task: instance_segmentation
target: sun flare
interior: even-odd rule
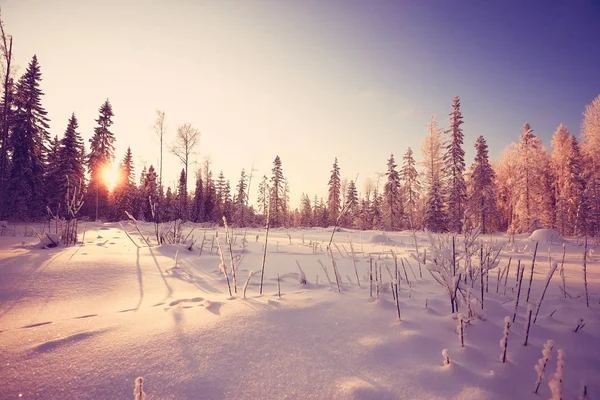
[[[120,176],[118,165],[114,165],[104,169],[103,178],[104,182],[111,193],[118,184],[119,184]]]

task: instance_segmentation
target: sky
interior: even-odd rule
[[[215,176],[222,170],[234,188],[242,170],[254,168],[250,200],[255,203],[259,178],[270,173],[275,156],[280,155],[293,206],[298,204],[301,193],[326,197],[330,171],[337,156],[343,178],[358,179],[357,186],[361,191],[365,180],[385,171],[387,158],[393,153],[398,164],[409,146],[420,160],[420,149],[431,115],[437,116],[440,127],[446,129],[453,96],[461,96],[467,165],[473,161],[475,137],[483,134],[490,147],[490,154],[496,161],[507,144],[518,139],[523,122],[528,121],[547,147],[557,126],[562,123],[578,134],[584,109],[600,92],[600,2],[596,0],[498,1],[395,0],[209,1],[175,0],[168,1],[0,0],[6,31],[14,37],[13,51],[20,75],[36,53],[42,72],[43,105],[49,113],[51,135],[63,136],[70,114],[76,114],[85,142],[92,136],[99,107],[108,98],[113,106],[117,159],[122,159],[128,146],[132,148],[138,176],[143,166],[158,165],[160,143],[152,128],[157,108],[165,112],[168,127],[167,142],[173,141],[177,127],[188,122],[202,133],[193,171],[209,156]],[[182,167],[177,158],[164,152],[164,184],[174,186]],[[188,187],[193,188],[194,176],[190,174]]]

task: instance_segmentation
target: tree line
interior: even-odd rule
[[[524,123],[519,141],[509,145],[496,165],[489,160],[486,138],[479,136],[475,142],[476,156],[467,169],[464,149],[463,118],[459,96],[453,98],[446,129],[439,128],[436,117],[431,118],[421,149],[422,160],[418,163],[411,147],[406,150],[399,166],[393,153],[388,159],[385,173],[364,180],[361,194],[355,180],[342,179],[337,157],[332,166],[326,199],[302,194],[298,208],[290,206],[289,187],[279,156],[275,157],[270,176],[264,175],[258,182],[257,208],[249,204],[254,169],[243,170],[234,188],[221,172],[215,176],[209,160],[205,160],[199,169],[190,171],[191,158],[199,142],[200,132],[188,123],[177,128],[175,141],[166,149],[179,159],[183,165],[176,187],[164,187],[162,173],[166,131],[165,112],[157,111],[154,129],[160,142],[160,161],[157,169],[152,165],[142,170],[136,180],[131,147],[119,161],[119,181],[112,191],[104,177],[104,170],[115,162],[115,136],[111,129],[114,115],[110,100],[105,100],[99,108],[93,135],[87,149],[80,133],[77,117],[72,114],[61,138],[50,135],[47,114],[42,105],[41,70],[36,55],[32,57],[24,74],[16,79],[12,57],[12,37],[6,34],[0,18],[0,43],[4,76],[0,121],[0,219],[23,220],[41,220],[49,216],[82,217],[112,221],[126,219],[126,212],[138,219],[158,222],[179,219],[197,222],[222,223],[224,216],[231,225],[244,226],[270,225],[288,227],[339,226],[351,228],[397,230],[411,229],[458,233],[477,226],[484,233],[499,231],[520,233],[543,227],[555,228],[565,235],[600,235],[600,95],[586,108],[579,138],[562,125],[558,127],[551,142],[552,150],[545,148],[528,123]],[[189,191],[187,184],[190,172],[195,176],[195,188]]]

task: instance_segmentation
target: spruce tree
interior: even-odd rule
[[[194,197],[193,201],[194,201],[192,217],[192,221],[197,222],[204,222],[203,210],[204,198],[203,192],[204,190],[201,170],[198,170],[196,178],[196,183]]]
[[[419,202],[421,186],[418,177],[419,175],[415,167],[416,163],[414,158],[412,149],[409,147],[403,158],[403,164],[400,173],[400,177],[402,184],[401,188],[404,195],[404,210],[409,220],[410,228],[415,229],[416,220],[417,206]]]
[[[305,227],[312,227],[313,213],[311,205],[310,199],[307,195],[303,193],[301,197],[300,208],[300,226]]]
[[[240,179],[236,187],[237,192],[234,201],[236,205],[237,213],[238,217],[236,218],[239,225],[243,227],[246,223],[245,218],[245,212],[247,196],[246,192],[247,188],[247,184],[246,181],[247,177],[244,168],[241,172]]]
[[[276,227],[280,226],[284,224],[286,210],[285,207],[286,190],[285,181],[282,170],[282,164],[279,156],[276,156],[273,163],[272,174],[270,182],[271,182],[270,198],[269,202],[270,212],[270,225]]]
[[[329,219],[329,224],[335,225],[339,215],[341,208],[341,186],[340,171],[337,158],[335,158],[329,182],[328,196],[327,207]]]
[[[177,210],[178,208],[178,219],[186,221],[187,211],[187,179],[185,171],[185,168],[183,168],[180,174],[178,185],[177,195],[178,205]]]
[[[473,221],[473,225],[481,227],[481,233],[485,234],[493,231],[497,219],[495,181],[495,173],[489,161],[487,144],[483,136],[479,136],[476,140],[475,144],[476,154],[472,170],[470,182],[471,188],[469,202],[469,213]]]
[[[120,179],[118,184],[114,189],[114,193],[115,203],[112,208],[113,210],[113,215],[111,219],[119,221],[126,218],[125,210],[130,213],[135,213],[135,201],[137,188],[135,184],[135,178],[132,153],[129,146],[125,155],[119,166]]]
[[[400,190],[400,175],[396,169],[397,165],[395,162],[394,156],[392,153],[387,162],[387,170],[386,174],[387,180],[384,189],[385,209],[386,225],[386,229],[393,231],[400,229],[401,224],[400,220],[403,214],[401,193]]]
[[[105,169],[110,167],[114,159],[114,143],[115,139],[114,134],[109,130],[113,123],[112,118],[114,116],[111,105],[108,99],[99,107],[99,117],[94,121],[98,124],[94,129],[94,136],[90,139],[91,147],[88,157],[88,167],[90,174],[90,180],[88,188],[87,205],[88,203],[88,213],[96,219],[106,216],[108,208],[108,195],[109,191],[106,183],[102,176]]]
[[[346,197],[345,201],[347,210],[343,218],[343,226],[350,228],[352,228],[358,215],[359,207],[358,194],[355,183],[352,179],[348,184],[346,191]]]
[[[62,174],[60,170],[59,159],[60,144],[62,144],[56,135],[55,137],[50,143],[47,159],[46,174],[46,185],[47,189],[46,193],[47,197],[47,205],[54,214],[58,211],[59,203],[63,201],[63,199],[60,195],[59,187],[60,177]]]
[[[442,188],[442,171],[443,163],[441,133],[437,126],[436,117],[432,117],[428,128],[429,134],[424,140],[421,151],[422,151],[426,173],[427,194],[424,213],[424,227],[433,232],[442,232],[445,230],[446,218],[444,207]]]
[[[163,219],[166,221],[172,221],[176,219],[177,215],[176,199],[172,192],[171,187],[168,187],[166,192],[164,205],[163,208]]]
[[[78,124],[75,114],[72,114],[60,146],[59,153],[59,168],[60,174],[58,177],[58,199],[64,205],[67,201],[67,195],[72,196],[74,189],[82,194],[85,181],[84,158],[83,160],[84,144],[81,135],[77,132]]]
[[[264,222],[266,225],[267,212],[269,204],[269,195],[270,189],[268,183],[268,179],[266,175],[264,175],[259,185],[258,190],[258,206],[259,212],[262,212],[265,218]]]
[[[445,167],[447,187],[448,218],[447,223],[448,231],[461,233],[466,205],[466,184],[464,179],[465,165],[463,145],[464,140],[464,136],[460,125],[463,124],[463,118],[460,109],[460,101],[458,96],[453,97],[452,111],[450,114],[449,127],[446,132],[449,134],[449,139],[445,147],[444,161]]]
[[[39,87],[41,76],[40,68],[36,56],[34,55],[25,73],[19,80],[16,86],[16,92],[14,101],[15,109],[12,115],[12,132],[10,138],[10,143],[12,151],[11,167],[7,191],[9,214],[14,219],[37,219],[45,215],[46,196],[44,182],[47,151],[47,145],[50,139],[48,131],[48,122],[47,113],[41,104],[41,97],[43,93]]]

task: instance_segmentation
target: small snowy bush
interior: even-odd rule
[[[443,361],[443,365],[445,366],[450,364],[449,356],[448,355],[448,351],[447,349],[443,349],[442,351]]]
[[[545,373],[545,369],[548,362],[552,355],[552,351],[554,344],[552,340],[548,340],[545,344],[542,351],[542,357],[538,361],[535,367],[537,374],[537,378],[534,389],[534,393],[538,394],[539,387],[544,377]]]
[[[564,349],[557,349],[557,368],[552,378],[548,383],[552,394],[551,400],[563,400],[563,386],[564,364]]]
[[[143,377],[139,377],[135,379],[134,384],[134,400],[145,400],[147,399],[146,395],[143,390]]]
[[[506,356],[508,341],[508,337],[510,330],[511,324],[511,320],[509,316],[506,316],[504,320],[504,325],[503,336],[501,340],[500,341],[501,352],[500,361],[503,363],[507,362],[506,361]]]

